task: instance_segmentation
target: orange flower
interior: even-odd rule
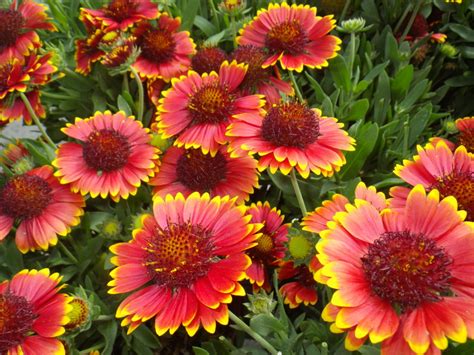
[[[48,354],[65,354],[63,343],[57,338],[65,332],[64,326],[69,320],[66,314],[71,308],[69,304],[70,298],[66,295],[59,292],[63,286],[59,286],[62,277],[58,273],[50,274],[49,268],[40,270],[24,270],[18,273],[9,281],[3,281],[0,285],[0,353],[8,355],[21,354],[27,355]]]
[[[120,305],[115,316],[123,318],[122,325],[129,326],[129,334],[143,322],[155,317],[155,331],[159,336],[169,331],[172,335],[182,324],[190,336],[194,335],[201,325],[207,332],[215,333],[216,323],[228,324],[228,304],[232,302],[232,296],[244,295],[245,291],[239,282],[243,279],[251,261],[243,252],[254,245],[258,236],[256,232],[261,226],[249,223],[250,217],[245,214],[246,210],[245,206],[235,206],[235,200],[227,196],[210,198],[208,194],[201,195],[196,192],[185,199],[179,192],[175,197],[167,195],[165,199],[155,195],[152,215],[147,215],[142,219],[142,228],[133,231],[133,241],[113,245],[110,249],[116,256],[111,260],[117,267],[111,273],[113,280],[108,283],[112,287],[109,293],[116,294],[132,292]]]
[[[328,65],[327,60],[335,57],[341,42],[339,38],[328,34],[335,26],[335,20],[330,16],[320,17],[316,15],[316,8],[305,5],[289,5],[285,1],[281,4],[270,4],[268,9],[259,11],[253,21],[246,25],[240,32],[241,36],[237,38],[238,45],[252,45],[264,49],[269,55],[263,63],[263,67],[274,66],[278,60],[284,69],[302,71],[305,65],[311,68],[320,68]]]

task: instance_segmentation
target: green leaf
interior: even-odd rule
[[[346,121],[350,121],[354,120],[364,119],[369,108],[370,104],[368,99],[365,98],[363,99],[358,100],[351,105],[350,110],[348,114],[344,119]]]
[[[105,341],[105,345],[101,352],[102,355],[111,355],[112,353],[114,344],[116,339],[117,331],[117,324],[115,320],[111,320],[111,321],[104,322],[97,326],[97,330],[102,334]]]
[[[401,102],[398,108],[398,112],[399,114],[408,111],[429,88],[429,83],[428,79],[424,79],[416,84],[408,93],[404,100]]]
[[[330,60],[329,65],[329,70],[336,85],[336,87],[341,88],[343,91],[348,92],[351,90],[351,85],[350,76],[347,65],[345,59],[341,55],[337,55],[336,57]]]
[[[182,21],[181,28],[182,30],[191,31],[192,26],[194,22],[200,5],[200,1],[193,0],[189,0],[182,8],[184,10],[182,13]]]
[[[453,77],[445,81],[445,84],[451,87],[453,87],[474,86],[474,72],[468,72],[463,75],[458,75],[460,76]]]
[[[375,103],[374,104],[374,114],[373,114],[375,122],[382,124],[386,119],[387,111],[388,111],[391,99],[390,83],[388,75],[384,70],[378,79],[377,87],[374,98]]]
[[[220,42],[224,37],[226,34],[227,30],[224,30],[220,32],[209,37],[204,43],[204,47],[209,46],[213,47],[217,47]]]
[[[126,99],[121,95],[119,95],[117,99],[117,105],[119,109],[119,110],[124,111],[127,116],[131,116],[133,113],[133,112]]]
[[[274,332],[278,333],[279,332],[284,332],[285,328],[280,321],[273,316],[269,314],[260,314],[253,317],[250,321],[250,327],[262,336],[266,336]]]
[[[377,65],[371,69],[363,79],[363,81],[367,81],[370,82],[373,80],[382,73],[387,66],[390,62],[388,60],[383,63]]]
[[[160,347],[160,342],[158,338],[155,333],[152,332],[148,327],[144,326],[140,326],[132,333],[133,337],[138,341],[143,344],[152,349],[156,349]]]
[[[474,31],[473,29],[463,25],[454,23],[450,23],[452,24],[449,24],[450,29],[464,39],[470,42],[474,42]]]
[[[356,140],[356,150],[348,153],[346,155],[347,164],[342,169],[340,175],[341,179],[348,180],[358,176],[367,159],[372,152],[375,146],[378,137],[379,129],[377,123],[368,122],[363,125],[359,125],[354,137]]]
[[[192,348],[195,355],[210,355],[210,353],[206,350],[200,347],[194,346]]]
[[[405,96],[408,90],[413,79],[414,71],[414,67],[410,64],[399,71],[391,81],[391,89],[392,95],[395,100],[400,99]]]
[[[200,29],[208,38],[217,32],[217,28],[209,21],[203,17],[198,15],[194,18],[194,25]]]
[[[424,131],[429,122],[432,110],[431,104],[427,104],[417,112],[414,116],[410,118],[409,125],[409,138],[408,143],[410,147],[414,144],[419,140],[420,136]]]

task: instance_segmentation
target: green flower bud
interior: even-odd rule
[[[341,31],[348,33],[356,33],[364,31],[366,22],[364,18],[360,17],[356,18],[353,18],[342,22],[341,25]]]
[[[440,50],[442,54],[449,58],[453,58],[456,57],[459,51],[458,50],[456,47],[449,43],[445,43],[441,45],[440,46]]]

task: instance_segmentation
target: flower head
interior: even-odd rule
[[[264,117],[259,116],[250,120],[246,114],[235,116],[236,120],[229,126],[226,134],[230,140],[230,149],[237,154],[241,151],[247,151],[253,154],[258,153],[260,157],[258,164],[259,171],[268,168],[273,173],[279,170],[284,174],[288,174],[294,167],[305,179],[312,172],[326,176],[332,175],[334,171],[338,171],[345,163],[345,159],[342,150],[353,150],[354,140],[347,135],[335,118],[321,116],[321,110],[311,109],[305,104],[297,102],[282,102],[270,108]]]
[[[339,45],[341,42],[339,38],[328,34],[335,26],[335,20],[330,16],[320,17],[316,15],[316,8],[305,5],[289,5],[285,1],[281,4],[270,4],[268,9],[259,11],[253,21],[246,25],[241,31],[237,41],[239,45],[253,45],[264,49],[269,54],[263,63],[264,67],[275,65],[278,60],[284,69],[302,71],[304,66],[312,68],[320,68],[328,65],[327,60],[336,56],[336,52],[340,49]]]
[[[219,149],[220,144],[226,143],[225,129],[235,117],[242,114],[250,120],[258,120],[264,103],[260,95],[238,96],[238,88],[244,79],[246,72],[246,65],[233,63],[223,62],[218,73],[214,72],[201,74],[189,70],[188,74],[172,81],[172,87],[163,94],[157,114],[157,123],[153,126],[166,138],[176,136],[175,145],[179,147],[192,148],[200,148],[206,154],[210,152],[214,156]]]
[[[31,156],[29,152],[21,142],[20,140],[15,141],[17,142],[7,144],[3,150],[0,155],[0,162],[6,166],[10,169],[16,174],[21,174],[25,173],[30,170],[34,167],[34,163]]]
[[[61,130],[70,137],[77,139],[81,143],[69,142],[61,144],[57,152],[57,159],[53,161],[53,165],[59,169],[55,174],[63,184],[71,183],[71,189],[84,195],[88,193],[94,198],[100,195],[103,199],[109,196],[115,201],[135,194],[142,181],[147,182],[150,176],[154,176],[159,150],[150,144],[151,137],[141,124],[132,117],[127,117],[123,111],[113,114],[109,110],[103,113],[98,112],[92,117],[85,119],[77,118],[74,124],[69,124]]]
[[[459,131],[458,141],[458,145],[464,146],[469,153],[474,153],[474,117],[466,117],[457,119],[455,123],[457,128]]]
[[[73,331],[82,327],[89,321],[90,317],[90,306],[88,302],[80,297],[72,297],[69,304],[71,309],[67,314],[69,320],[65,326],[68,331]]]
[[[418,155],[414,156],[413,161],[405,160],[402,165],[396,165],[394,173],[412,186],[421,184],[428,190],[437,189],[442,197],[453,196],[457,199],[460,209],[467,211],[467,220],[472,221],[474,217],[474,165],[471,156],[466,150],[465,146],[459,146],[453,153],[443,141],[439,141],[436,145],[428,144],[423,148],[419,145],[418,150]],[[392,207],[399,207],[404,205],[409,189],[402,187],[395,187],[391,189],[391,194],[395,197],[391,202]]]
[[[200,48],[192,58],[191,61],[191,69],[201,75],[205,73],[210,73],[213,71],[218,72],[221,66],[224,61],[228,60],[228,56],[226,52],[221,49],[222,48],[209,46],[207,47]]]
[[[190,56],[195,53],[195,45],[188,31],[178,31],[181,23],[179,19],[173,19],[163,12],[157,21],[157,25],[153,26],[149,23],[143,22],[132,32],[137,39],[137,45],[141,52],[133,66],[142,77],[157,77],[169,81],[187,71],[191,63]]]
[[[107,54],[104,50],[104,46],[110,46],[115,42],[119,35],[115,32],[105,32],[100,29],[97,29],[88,35],[88,37],[84,39],[77,39],[75,42],[76,52],[75,50],[76,71],[84,75],[88,75],[92,69],[92,64],[102,59]]]
[[[9,8],[0,8],[0,62],[8,58],[15,58],[19,59],[40,47],[40,40],[38,34],[34,31],[40,29],[53,31],[57,30],[55,26],[49,22],[49,19],[45,11],[46,6],[31,0],[24,0],[20,2],[17,9],[15,9],[17,0],[13,0]]]
[[[433,190],[427,195],[422,185],[418,185],[409,193],[405,207],[398,209],[377,210],[370,202],[356,199],[354,204],[347,204],[344,211],[336,213],[326,229],[320,233],[322,239],[317,243],[318,259],[324,267],[315,274],[316,280],[336,289],[323,315],[323,319],[334,323],[331,329],[336,332],[347,331],[346,347],[354,351],[369,338],[373,344],[382,342],[382,353],[392,353],[400,341],[407,353],[424,353],[432,346],[442,349],[447,348],[447,337],[459,342],[465,342],[467,334],[473,334],[473,311],[464,312],[473,301],[474,285],[465,269],[474,266],[474,255],[471,251],[474,244],[472,224],[463,221],[465,214],[458,211],[456,200],[451,196],[440,201],[438,190]]]
[[[150,185],[155,186],[154,193],[164,196],[181,192],[185,197],[196,191],[201,193],[208,192],[212,196],[237,196],[237,203],[243,203],[254,192],[254,188],[258,186],[258,173],[256,168],[257,162],[250,156],[231,158],[225,146],[221,146],[218,152],[213,156],[209,154],[203,154],[200,149],[189,149],[170,147],[163,157],[159,172],[150,181]]]
[[[19,223],[16,232],[16,245],[22,253],[41,249],[46,250],[51,245],[57,245],[58,235],[65,236],[70,232],[71,227],[79,224],[79,218],[83,213],[84,201],[81,196],[70,191],[69,186],[61,185],[53,175],[53,169],[49,165],[31,170],[24,174],[11,177],[0,189],[0,240],[4,239],[12,228],[15,222]]]
[[[65,332],[64,326],[68,321],[67,313],[70,309],[68,296],[58,291],[63,287],[59,285],[61,278],[58,273],[51,274],[47,268],[40,270],[24,270],[14,275],[12,279],[0,282],[0,354],[23,354],[27,355],[42,354],[64,354],[65,350],[62,342],[56,338]]]
[[[255,244],[259,225],[249,223],[250,217],[245,214],[245,206],[235,206],[235,198],[231,199],[227,196],[210,198],[208,194],[193,193],[186,199],[179,193],[174,197],[168,194],[165,198],[154,196],[153,216],[149,215],[143,219],[143,227],[133,231],[133,241],[112,245],[111,250],[116,256],[111,260],[118,267],[111,272],[113,280],[108,284],[112,287],[109,292],[115,294],[133,292],[122,302],[117,310],[116,317],[123,318],[122,325],[129,326],[129,333],[143,322],[155,317],[155,331],[159,336],[169,331],[172,335],[182,324],[190,336],[194,336],[201,324],[210,334],[215,332],[216,322],[227,325],[228,319],[227,304],[232,303],[232,295],[244,295],[245,291],[239,282],[245,275],[245,270],[250,266],[250,260],[244,252]]]

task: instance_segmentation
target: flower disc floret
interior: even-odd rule
[[[220,67],[224,61],[228,59],[227,53],[218,47],[205,47],[198,50],[196,54],[192,57],[191,64],[191,68],[195,71],[200,74],[206,73],[210,73],[213,71],[218,72]]]
[[[235,96],[229,92],[226,86],[223,86],[216,82],[212,82],[196,90],[191,97],[188,104],[188,109],[191,113],[192,119],[191,125],[196,125],[209,123],[216,124],[225,121],[227,121],[233,109],[233,105],[235,100]]]
[[[152,29],[144,34],[141,38],[138,44],[141,50],[142,56],[151,61],[158,63],[162,63],[167,61],[174,52],[176,48],[176,43],[171,33],[170,33],[164,29],[159,28],[157,29]]]
[[[308,41],[307,36],[300,24],[300,21],[296,20],[286,21],[275,26],[270,29],[265,38],[265,45],[272,54],[284,52],[293,55],[303,54]]]
[[[6,48],[11,46],[15,44],[20,34],[25,21],[23,17],[20,12],[16,10],[6,9],[0,9],[0,52]]]

